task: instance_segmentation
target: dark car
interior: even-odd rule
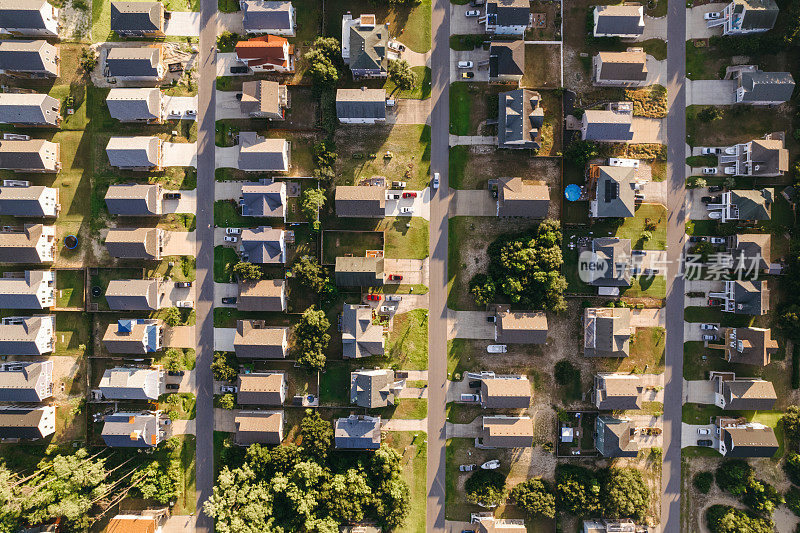
[[[244,65],[240,66],[234,66],[230,67],[230,72],[233,74],[244,74],[249,72],[249,67],[248,67]]]
[[[708,204],[708,203],[712,202],[713,198],[710,196],[704,196],[701,198],[701,202],[704,203]]]
[[[184,281],[186,282],[175,282],[175,287],[178,288],[189,288],[192,286],[192,282],[188,281]]]
[[[237,297],[223,297],[222,299],[222,303],[225,304],[236,304],[237,300]]]
[[[481,384],[481,380],[472,380],[468,382],[468,386],[471,388],[480,388]]]
[[[166,389],[171,390],[177,390],[180,388],[179,384],[166,384]]]
[[[701,439],[697,441],[697,446],[709,447],[713,446],[713,441],[708,439]]]
[[[171,370],[167,372],[169,376],[183,376],[185,372],[182,370]]]
[[[487,322],[494,323],[496,323],[496,316],[492,315],[490,315],[486,317]]]
[[[181,197],[181,193],[164,193],[163,198],[166,200],[179,200]]]
[[[718,185],[716,186],[710,186],[708,189],[709,192],[718,192],[723,190],[723,186]]]
[[[705,239],[703,237],[699,236],[689,236],[688,241],[691,242],[701,242]]]
[[[243,96],[243,93],[237,93],[235,96],[236,100],[241,100]]]
[[[711,306],[717,306],[722,304],[722,302],[720,299],[716,298],[709,298],[708,301],[708,305]]]

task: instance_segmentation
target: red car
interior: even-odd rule
[[[402,275],[398,275],[394,274],[389,276],[389,280],[392,281],[400,281],[404,278],[403,277]]]
[[[381,300],[381,296],[378,294],[368,294],[365,298],[369,301],[379,301]]]
[[[415,192],[406,192],[402,194],[403,199],[404,198],[415,198],[417,197],[417,193]]]

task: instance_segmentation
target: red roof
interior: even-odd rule
[[[288,44],[287,39],[280,37],[271,35],[267,35],[240,42],[236,45],[236,53],[239,58],[247,61],[248,65],[253,66],[257,66],[268,64],[285,67],[288,66],[288,58],[284,53],[283,47]],[[291,48],[289,52],[291,55]]]

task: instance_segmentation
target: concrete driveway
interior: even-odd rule
[[[185,434],[196,435],[196,422],[194,418],[189,420],[175,420],[171,421],[173,435],[187,435]]]
[[[481,66],[481,64],[489,61],[489,52],[482,49],[478,49],[471,51],[462,51],[450,50],[450,81],[488,82],[488,64]],[[459,69],[457,65],[459,61],[473,61],[473,68],[469,69]],[[467,80],[461,79],[461,73],[471,71],[475,73],[474,78]]]
[[[699,306],[703,307],[707,306],[707,296],[709,292],[722,292],[724,289],[724,284],[722,281],[702,280],[685,280],[685,290],[686,294],[684,298],[684,306]],[[687,295],[691,292],[698,292],[703,293],[703,296],[697,297],[691,297]]]
[[[197,209],[197,193],[196,189],[191,190],[180,190],[181,198],[177,199],[166,199],[162,198],[162,211],[164,214],[175,213],[196,213]]]
[[[240,10],[232,13],[224,13],[217,10],[215,14],[219,33],[226,31],[241,35],[246,34],[243,26],[243,14]]]
[[[646,57],[646,66],[648,71],[646,85],[658,84],[666,87],[667,83],[667,69],[666,60],[658,60],[648,54]]]
[[[399,54],[399,58],[407,61],[411,67],[420,66],[426,66],[430,67],[430,61],[431,53],[430,51],[423,53],[416,52],[407,47],[406,50]],[[397,40],[402,41],[402,37]]]
[[[702,335],[709,334],[720,336],[719,323],[716,330],[703,330],[700,328],[701,324],[699,323],[684,322],[684,342],[693,341],[702,341]]]
[[[239,410],[231,410],[219,408],[214,408],[214,414],[213,418],[214,422],[214,431],[218,431],[230,433],[235,433],[235,417]]]
[[[667,202],[667,194],[666,181],[649,181],[641,184],[639,192],[643,195],[646,203],[656,203],[666,206]]]
[[[177,392],[196,393],[196,373],[195,369],[190,371],[184,371],[183,376],[171,376],[167,374],[165,377],[165,384],[178,384],[179,388]]]
[[[485,190],[451,190],[451,197],[449,205],[449,216],[497,216],[497,200],[493,199],[489,191]]]
[[[396,313],[401,314],[417,309],[427,309],[429,304],[429,294],[414,294],[402,295],[402,300],[399,302],[395,302],[397,305]]]
[[[187,97],[169,96],[163,96],[162,107],[166,118],[172,120],[196,120],[198,107],[198,96]]]
[[[422,100],[416,99],[395,99],[395,106],[387,109],[387,116],[386,120],[388,124],[430,124],[431,98]]]
[[[419,387],[407,387],[402,389],[399,394],[398,398],[404,398],[419,399],[428,398],[428,390],[427,386],[421,388]]]
[[[236,328],[218,328],[214,327],[214,351],[221,351],[234,352],[234,341],[236,332]]]
[[[173,11],[169,12],[170,18],[165,21],[164,33],[168,36],[178,36],[199,37],[200,33],[200,12],[177,12]]]
[[[699,425],[683,423],[681,425],[681,447],[697,446],[697,440],[704,439],[708,439],[713,441],[713,448],[718,450],[719,440],[715,433],[715,426],[711,424]],[[701,435],[697,432],[701,429],[709,429],[709,435]]]
[[[734,80],[691,80],[686,78],[686,105],[733,105],[735,102],[735,94],[737,87],[737,82]]]
[[[663,307],[656,309],[632,309],[630,323],[631,327],[665,327],[666,321],[665,311]]]
[[[216,68],[217,76],[245,76],[250,74],[250,72],[238,73],[233,73],[230,71],[230,67],[235,66],[247,66],[239,60],[235,52],[225,53],[218,52],[216,55]]]
[[[176,143],[164,142],[162,145],[162,166],[167,167],[197,167],[197,143]]]
[[[184,533],[187,531],[195,531],[196,529],[197,516],[193,515],[173,515],[168,517],[165,523],[161,526],[162,533]]]
[[[645,143],[664,144],[666,141],[666,134],[663,119],[639,117],[632,117],[633,138],[631,142],[636,144]]]
[[[645,26],[643,34],[635,40],[638,41],[645,41],[651,39],[658,39],[665,40],[667,35],[667,16],[663,17],[655,18],[645,15],[644,19],[645,21]]]
[[[405,285],[412,284],[419,284],[428,285],[428,259],[423,260],[409,259],[390,259],[386,258],[384,261],[384,266],[386,274],[385,284],[391,285],[401,283]],[[403,276],[402,282],[395,282],[387,280],[389,274],[399,274]]]
[[[708,210],[705,204],[701,202],[701,197],[710,195],[707,187],[699,187],[701,188],[687,189],[686,192],[686,209],[689,219],[694,220],[709,220]]]
[[[215,147],[215,168],[238,168],[239,146],[234,146],[230,147]]]
[[[476,146],[481,146],[486,145],[497,146],[498,142],[498,136],[460,136],[449,134],[449,146],[465,145]]]
[[[164,330],[163,344],[167,347],[176,348],[196,348],[196,343],[195,326],[175,326],[173,327],[166,327]]]
[[[468,384],[470,380],[466,379],[463,379],[459,381],[452,381],[448,380],[446,383],[446,403],[455,402],[460,402],[461,394],[474,394],[477,389],[471,389]]]
[[[226,304],[222,302],[222,298],[233,297],[238,297],[238,283],[220,283],[214,282],[214,307],[228,307],[235,308],[237,304]]]
[[[385,209],[385,216],[399,217],[400,216],[408,216],[421,217],[427,220],[430,218],[430,202],[431,192],[429,187],[419,191],[405,190],[388,190],[387,193],[400,194],[411,192],[417,192],[416,198],[402,198],[398,200],[386,200]],[[401,213],[400,209],[405,207],[411,207],[414,211],[410,214]]]
[[[715,35],[722,35],[723,31],[721,26],[710,28],[707,27],[707,22],[704,18],[705,13],[722,11],[727,4],[723,3],[712,3],[696,7],[686,9],[686,40],[699,39],[705,39]],[[687,99],[687,105],[689,105],[688,97]]]
[[[490,313],[479,311],[459,311],[448,309],[447,314],[448,339],[457,338],[473,339],[494,340],[495,336],[495,324],[486,320]]]
[[[164,240],[162,256],[194,256],[196,253],[196,241],[195,232],[164,231]]]
[[[215,200],[237,200],[241,195],[241,188],[244,181],[220,181],[215,183]]]
[[[455,424],[447,421],[445,431],[447,438],[475,438],[479,436],[479,433],[482,426],[482,417],[477,417],[474,421],[468,424]]]
[[[691,380],[689,381],[684,381],[683,392],[684,390],[684,403],[710,404],[715,404],[715,394],[713,384],[708,380]]]
[[[249,115],[241,111],[241,101],[235,96],[242,93],[235,91],[216,91],[216,96],[215,117],[217,120],[222,119],[245,119],[249,118]]]
[[[196,303],[196,296],[195,298],[196,289],[194,285],[191,287],[176,287],[174,282],[169,282],[166,287],[165,301],[162,307],[175,307],[177,302],[188,300]]]
[[[481,15],[485,15],[486,10],[485,5],[477,8],[469,6],[469,4],[459,5],[450,3],[450,35],[469,34],[481,34],[485,33],[485,26],[478,24],[479,17],[466,17],[466,11],[471,10],[479,10]]]
[[[414,432],[423,431],[427,431],[427,418],[422,419],[385,419],[381,420],[381,431],[409,431]]]

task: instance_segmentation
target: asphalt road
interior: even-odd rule
[[[196,396],[196,474],[197,522],[195,531],[203,533],[210,533],[214,530],[213,520],[202,512],[202,505],[212,493],[213,483],[213,380],[210,366],[213,356],[213,212],[215,177],[214,172],[215,143],[214,139],[215,117],[215,106],[217,11],[217,0],[201,0],[200,58],[198,65],[199,85],[197,161],[198,165],[197,186],[196,235],[197,239],[196,258]]]
[[[666,356],[664,409],[661,517],[662,532],[677,532],[681,530],[680,517],[681,473],[681,434],[683,363],[684,280],[680,271],[680,262],[685,236],[685,161],[686,123],[685,115],[686,9],[684,0],[669,0],[667,35],[668,110],[667,121],[667,205],[668,211],[667,244],[668,273],[667,278],[666,321]]]
[[[432,197],[430,207],[430,277],[429,310],[428,427],[426,532],[445,531],[445,417],[447,366],[447,329],[446,310],[447,288],[448,220],[449,183],[448,176],[449,140],[449,0],[434,0],[432,7],[432,49],[431,172],[440,172],[440,185]]]

